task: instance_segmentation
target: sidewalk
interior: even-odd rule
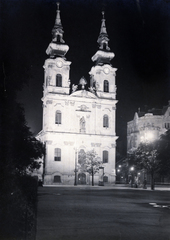
[[[79,189],[96,189],[100,190],[113,189],[124,189],[139,190],[148,191],[148,190],[152,191],[150,185],[147,185],[147,189],[143,189],[143,187],[139,187],[139,188],[132,187],[127,184],[117,184],[110,186],[104,185],[106,186],[102,186],[94,185],[95,186],[87,185],[76,185],[78,186],[70,185],[46,185],[43,187],[54,187],[58,188],[62,187],[63,189],[63,187]],[[155,187],[154,191],[170,191],[170,185],[167,186],[163,185],[155,185]]]

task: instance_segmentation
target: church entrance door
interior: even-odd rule
[[[78,176],[78,184],[82,184],[80,185],[86,184],[86,175],[83,173],[79,173]]]

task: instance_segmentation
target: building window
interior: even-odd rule
[[[170,129],[170,123],[165,123],[165,127],[166,129]]]
[[[54,177],[54,182],[57,183],[61,183],[61,177],[57,175],[55,176]]]
[[[106,151],[103,151],[103,163],[108,163],[108,151],[104,150]]]
[[[108,80],[104,80],[104,92],[109,92],[109,84]]]
[[[84,149],[80,149],[80,151],[78,153],[78,163],[81,165],[83,165],[85,162],[86,157],[86,153],[85,153]]]
[[[103,118],[103,127],[108,128],[109,126],[109,124],[108,115],[104,115]]]
[[[108,182],[108,176],[104,176],[103,178],[103,182]]]
[[[61,74],[57,74],[56,77],[56,86],[58,87],[62,87],[62,75]]]
[[[61,149],[59,148],[55,148],[54,151],[54,161],[61,161]]]
[[[61,124],[61,112],[60,111],[56,111],[55,120],[55,124]]]

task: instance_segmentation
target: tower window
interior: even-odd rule
[[[56,182],[60,183],[61,181],[61,177],[57,175],[55,176],[54,177],[54,182]]]
[[[61,112],[60,111],[56,111],[55,120],[55,124],[61,124]]]
[[[104,80],[104,92],[109,92],[109,84],[108,80]]]
[[[108,151],[104,150],[103,153],[103,163],[108,163]]]
[[[59,148],[55,148],[54,151],[54,161],[61,161],[61,149]]]
[[[103,118],[103,127],[108,128],[109,126],[109,124],[108,115],[104,115]]]
[[[58,87],[62,87],[62,75],[61,74],[57,74],[56,77],[56,86]]]
[[[103,50],[106,50],[106,43],[103,43]]]
[[[59,44],[61,37],[60,35],[57,35],[57,41]]]

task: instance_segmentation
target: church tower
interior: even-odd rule
[[[43,129],[45,130],[52,129],[52,124],[53,126],[50,105],[53,101],[57,99],[59,97],[60,99],[62,95],[69,95],[70,93],[70,81],[69,77],[70,71],[70,66],[71,62],[66,60],[65,56],[69,49],[69,47],[65,42],[63,39],[63,33],[64,33],[62,25],[60,16],[59,3],[57,3],[57,11],[56,15],[55,24],[52,30],[52,40],[47,49],[46,52],[49,57],[45,62],[44,67],[44,86],[43,99],[42,99],[44,104],[43,121]],[[60,122],[60,120],[59,111],[55,114],[57,115],[58,113],[58,121],[57,119],[55,120]]]
[[[103,17],[99,36],[97,41],[99,45],[99,49],[92,58],[92,61],[95,62],[95,66],[91,68],[90,74],[89,72],[91,78],[90,85],[90,86],[95,88],[96,89],[96,93],[99,98],[110,99],[115,99],[116,97],[116,92],[115,77],[116,73],[115,73],[117,69],[112,67],[111,63],[110,62],[113,58],[114,57],[114,53],[110,51],[110,49],[108,45],[109,40],[106,28],[105,21],[104,12],[102,12]]]
[[[69,49],[69,46],[65,44],[65,42],[63,39],[63,32],[64,34],[63,28],[61,22],[60,16],[59,3],[57,3],[57,12],[56,17],[55,24],[52,30],[52,41],[49,45],[46,51],[47,55],[49,55],[49,59],[46,60],[44,66],[45,71],[44,88],[44,97],[49,94],[58,94],[56,93],[65,94],[69,94],[69,89],[70,83],[69,76],[70,64],[72,63],[66,60],[65,56]]]

